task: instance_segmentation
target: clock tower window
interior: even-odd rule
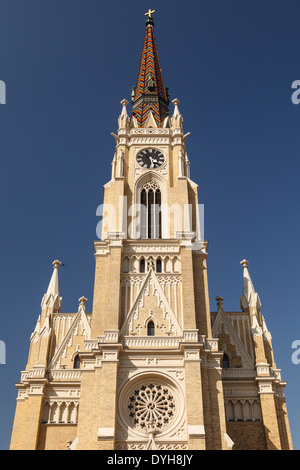
[[[141,192],[140,203],[142,207],[141,214],[141,239],[158,239],[162,238],[162,226],[161,203],[161,191],[156,182],[146,182],[143,186]]]

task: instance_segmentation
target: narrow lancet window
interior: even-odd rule
[[[162,227],[161,204],[161,192],[156,182],[154,181],[148,181],[143,185],[141,192],[140,200],[141,206],[140,224],[141,238],[144,239],[155,239],[162,238]]]
[[[154,336],[155,334],[155,330],[154,323],[151,321],[150,321],[147,326],[147,335],[150,336]]]
[[[145,273],[145,259],[141,259],[140,264],[140,273]]]
[[[229,368],[229,360],[228,355],[224,353],[222,363],[222,367],[225,369]]]
[[[156,271],[157,273],[161,273],[162,271],[162,263],[161,259],[157,259],[156,264]]]
[[[78,354],[77,354],[74,359],[74,369],[79,369],[80,367],[80,359]]]

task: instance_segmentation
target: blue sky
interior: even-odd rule
[[[145,25],[144,14],[150,7],[155,10],[155,30],[165,83],[169,87],[171,99],[179,98],[185,132],[191,132],[187,146],[193,180],[199,184],[199,202],[205,205],[205,237],[208,241],[208,273],[211,310],[216,311],[216,296],[224,296],[224,309],[230,311],[240,310],[239,299],[242,292],[242,258],[248,259],[251,277],[262,302],[262,311],[272,335],[276,363],[287,383],[285,391],[294,447],[300,449],[300,413],[298,403],[300,380],[300,366],[292,363],[292,342],[300,338],[299,303],[299,195],[300,106],[291,103],[292,81],[300,79],[299,44],[299,1],[258,0],[164,1],[105,2],[97,0],[0,0],[0,79],[6,83],[6,105],[0,105],[1,173],[0,198],[1,222],[0,243],[2,308],[0,326],[0,339],[6,343],[6,364],[0,365],[0,449],[8,449],[15,408],[16,389],[14,385],[26,365],[30,337],[40,311],[40,302],[50,280],[53,259],[60,259],[66,266],[59,269],[63,312],[77,312],[79,296],[88,297],[87,310],[91,312],[94,275],[93,242],[96,238],[96,207],[102,203],[103,186],[110,178],[114,141],[109,133],[116,132],[122,98],[130,99],[131,88],[136,82]]]

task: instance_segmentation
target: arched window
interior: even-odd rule
[[[161,259],[157,259],[156,264],[156,271],[157,273],[161,273],[162,271],[162,263]]]
[[[222,367],[225,369],[229,368],[229,360],[228,355],[224,353],[222,363]]]
[[[154,336],[155,334],[155,327],[153,322],[151,321],[150,321],[147,326],[147,335],[150,336]]]
[[[140,262],[140,273],[145,273],[145,259],[141,259]]]
[[[77,354],[74,359],[74,369],[79,369],[80,367],[80,359],[78,354]]]
[[[162,228],[161,205],[161,193],[160,189],[158,185],[155,181],[147,181],[143,186],[141,190],[140,202],[141,206],[141,239],[155,239],[162,238]]]

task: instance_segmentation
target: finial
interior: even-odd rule
[[[178,108],[178,104],[179,106],[180,102],[176,97],[173,101],[172,99],[172,103],[174,104],[174,114],[172,115],[176,116],[180,115],[179,109]]]
[[[78,299],[80,307],[81,306],[85,306],[86,303],[88,299],[83,296]]]
[[[145,16],[149,16],[148,17],[146,21],[146,25],[154,25],[154,21],[152,16],[151,15],[156,11],[154,10],[149,9],[147,13],[145,13]]]
[[[220,296],[218,296],[214,299],[217,300],[218,309],[220,306],[224,306],[223,305],[224,298]]]
[[[239,263],[241,264],[243,268],[247,268],[249,263],[248,262],[246,259],[244,259]]]
[[[131,103],[133,103],[135,95],[135,86],[132,87],[131,98]]]
[[[62,264],[60,261],[56,260],[52,262],[54,269],[59,269],[59,268]]]
[[[120,102],[123,106],[127,106],[128,102],[126,99],[124,99]]]
[[[155,10],[153,10],[149,9],[148,12],[145,13],[145,16],[148,16],[148,20],[149,19],[153,17],[151,16],[153,12],[154,14]]]

